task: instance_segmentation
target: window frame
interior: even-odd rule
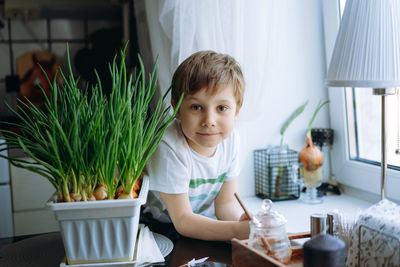
[[[355,160],[350,158],[349,147],[349,140],[345,88],[341,87],[328,87],[328,93],[330,101],[329,110],[330,122],[331,126],[334,130],[334,143],[330,153],[331,161],[331,172],[339,183],[380,196],[381,180],[381,167],[368,163]],[[328,68],[340,22],[340,0],[335,1],[327,0],[323,0],[323,16],[327,69]],[[387,180],[386,184],[387,198],[395,200],[400,200],[400,171],[387,168]]]

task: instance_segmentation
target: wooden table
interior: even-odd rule
[[[65,256],[65,254],[60,232],[54,232],[26,238],[18,241],[0,248],[0,266],[21,267],[27,266],[36,267],[57,267]],[[174,241],[174,248],[170,255],[167,256],[164,264],[157,266],[179,266],[185,264],[194,258],[199,259],[205,257],[209,257],[208,262],[217,262],[222,263],[217,266],[230,266],[232,261],[231,256],[231,245],[224,242],[219,242],[203,241],[181,237]]]

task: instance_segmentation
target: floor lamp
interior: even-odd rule
[[[381,97],[381,189],[380,193],[382,199],[386,198],[387,160],[386,149],[386,97],[396,93],[396,87],[400,86],[400,1],[396,0],[347,0],[332,56],[327,76],[327,85],[331,87],[356,87],[373,88],[373,94]]]

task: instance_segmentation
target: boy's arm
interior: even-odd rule
[[[160,195],[167,209],[171,219],[176,229],[181,235],[193,238],[205,240],[212,240],[225,241],[233,239],[231,238],[246,239],[249,237],[249,225],[248,221],[217,221],[198,214],[193,213],[192,211],[187,193],[179,194],[168,194],[160,192]]]
[[[215,200],[215,209],[216,215],[219,220],[234,220],[236,221],[242,218],[243,211],[238,202],[234,196],[234,193],[237,192],[237,178],[227,182],[224,182]]]

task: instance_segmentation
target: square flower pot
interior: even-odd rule
[[[140,206],[146,202],[149,185],[149,178],[144,176],[140,192],[138,198],[134,199],[92,201],[64,203],[58,203],[53,199],[46,204],[47,208],[54,211],[56,219],[59,223],[67,260],[68,264],[128,261],[133,260],[140,214]]]

